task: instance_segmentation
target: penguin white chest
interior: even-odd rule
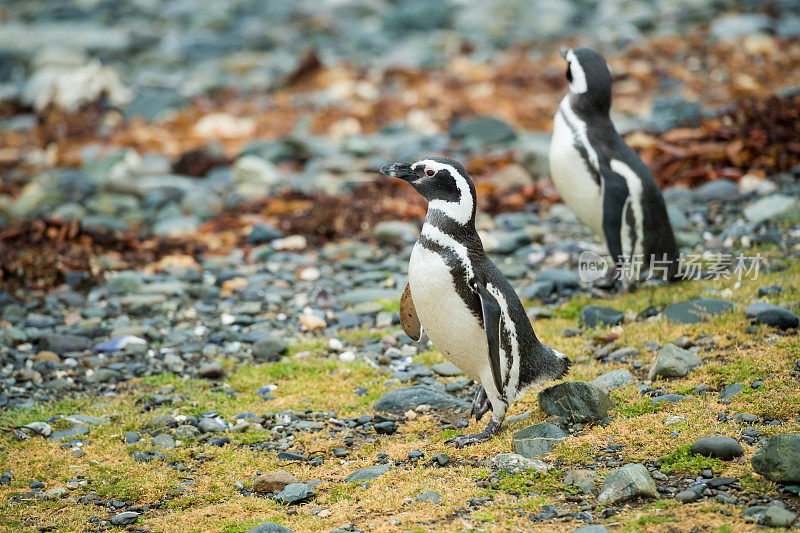
[[[555,115],[553,134],[550,147],[549,158],[551,177],[556,187],[564,201],[582,223],[586,224],[596,235],[603,236],[602,225],[602,197],[601,190],[590,171],[580,152],[575,147],[576,135],[567,123],[561,111]]]
[[[456,291],[452,273],[442,256],[417,243],[414,247],[411,255],[409,267],[409,284],[414,305],[423,328],[432,342],[445,357],[467,374],[476,379],[485,374],[489,366],[489,359],[484,329]]]

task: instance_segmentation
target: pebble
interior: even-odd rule
[[[583,308],[580,315],[580,323],[582,327],[594,328],[600,326],[615,326],[622,323],[624,319],[623,313],[611,308],[592,305],[588,305]]]
[[[566,440],[567,434],[560,428],[550,423],[544,422],[527,427],[514,433],[512,440],[514,452],[528,459],[541,458],[548,454],[553,448],[557,444]]]
[[[594,384],[580,381],[572,381],[558,384],[546,388],[539,393],[538,398],[540,407],[549,415],[562,417],[575,422],[583,422],[603,419],[608,416],[608,411],[613,408],[613,402],[607,392]]]
[[[542,461],[516,453],[501,453],[496,455],[492,459],[492,463],[495,468],[500,471],[504,471],[510,474],[517,474],[521,472],[532,470],[544,473],[550,470],[550,467]]]
[[[742,447],[737,441],[730,437],[724,436],[711,436],[709,437],[702,437],[693,443],[690,450],[691,454],[697,454],[709,457],[722,459],[728,461],[744,455]]]
[[[246,533],[292,533],[292,530],[282,525],[270,522],[265,522],[246,530]]]
[[[351,473],[347,478],[347,482],[365,481],[371,479],[378,477],[388,472],[390,465],[378,465],[376,466],[359,469]]]
[[[126,511],[115,515],[111,520],[111,524],[117,526],[123,526],[133,524],[137,522],[139,517],[139,513],[134,512],[130,511]]]
[[[756,452],[751,460],[752,465],[755,471],[773,481],[778,483],[789,484],[800,484],[800,434],[778,434],[771,437],[765,446]]]
[[[665,377],[669,378],[685,376],[694,368],[702,364],[702,361],[693,353],[678,347],[673,344],[666,344],[659,353],[648,374],[648,379],[653,380],[658,377]]]
[[[646,468],[640,464],[628,464],[613,470],[606,475],[598,496],[598,502],[610,505],[635,497],[644,497],[655,498],[659,497],[655,484]]]

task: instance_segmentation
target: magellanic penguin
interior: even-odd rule
[[[561,53],[568,64],[566,74],[570,90],[563,99],[555,116],[549,159],[552,180],[565,202],[579,219],[606,243],[614,265],[597,285],[606,288],[613,285],[619,273],[615,266],[622,264],[640,265],[642,273],[650,267],[654,277],[675,278],[679,268],[679,252],[662,195],[649,169],[617,132],[610,118],[612,74],[601,54],[589,49],[562,49]],[[623,279],[623,287],[627,288],[632,280]]]
[[[509,405],[529,387],[540,382],[562,378],[572,364],[564,354],[544,345],[538,340],[522,305],[511,285],[487,256],[475,227],[476,197],[474,184],[461,164],[448,158],[431,157],[408,164],[387,164],[380,169],[381,174],[406,180],[429,202],[421,234],[413,248],[409,265],[409,281],[401,299],[401,322],[406,332],[417,341],[420,336],[420,324],[430,339],[443,355],[480,384],[470,412],[479,420],[488,410],[493,411],[488,425],[482,433],[461,435],[447,441],[459,447],[484,440],[499,430]]]

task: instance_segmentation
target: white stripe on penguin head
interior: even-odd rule
[[[569,50],[566,55],[566,59],[569,65],[572,76],[572,81],[570,81],[570,91],[575,94],[581,94],[587,91],[588,87],[585,73],[580,63],[573,50]]]
[[[458,202],[452,202],[439,199],[434,199],[429,202],[428,209],[437,209],[461,225],[467,224],[472,218],[475,205],[473,197],[466,177],[464,176],[452,166],[429,159],[424,159],[416,162],[412,165],[412,169],[416,169],[421,164],[425,170],[433,170],[435,173],[441,170],[445,170],[453,177],[460,192],[460,197]],[[414,181],[422,181],[430,178],[426,175]]]

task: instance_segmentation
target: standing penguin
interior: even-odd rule
[[[485,440],[498,431],[504,419],[508,406],[530,386],[548,380],[562,378],[572,364],[565,355],[542,344],[537,338],[520,300],[507,280],[485,253],[475,227],[476,195],[473,181],[459,162],[441,157],[432,157],[409,164],[387,164],[380,169],[381,174],[406,180],[428,201],[428,209],[420,237],[414,245],[409,264],[409,282],[401,299],[401,321],[406,332],[417,341],[420,336],[420,324],[434,344],[445,357],[481,384],[474,400],[471,413],[479,420],[488,410],[493,411],[488,425],[482,433],[461,435],[447,441],[459,447]]]
[[[589,49],[562,49],[562,55],[568,64],[566,74],[570,90],[562,101],[555,116],[549,157],[552,180],[565,202],[581,221],[605,241],[614,264],[597,286],[612,287],[618,275],[616,265],[623,264],[635,265],[637,257],[641,267],[655,273],[656,267],[669,279],[676,277],[679,267],[679,253],[663,198],[652,174],[633,149],[629,147],[618,133],[609,117],[612,77],[608,66],[601,54]],[[623,278],[623,287],[627,289],[629,280]]]

